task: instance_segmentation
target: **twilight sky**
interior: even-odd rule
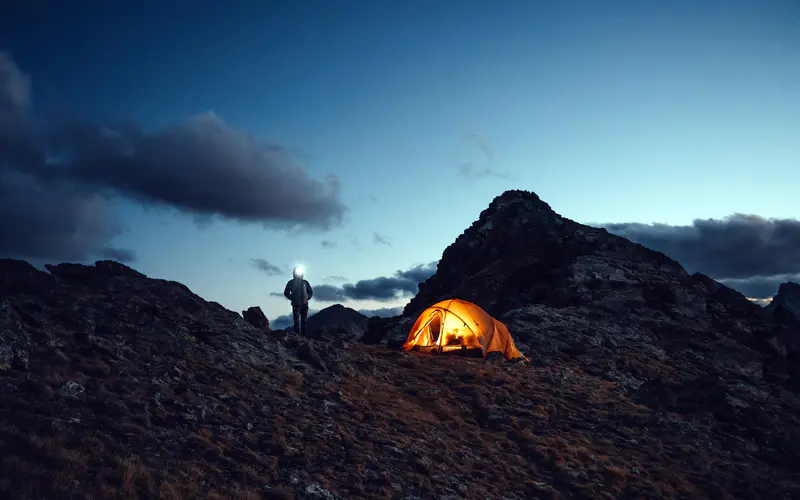
[[[121,260],[149,276],[180,281],[205,298],[237,311],[259,304],[271,319],[291,310],[280,294],[294,264],[303,263],[317,294],[316,309],[338,301],[360,310],[402,306],[448,246],[493,199],[507,189],[533,190],[563,216],[610,230],[668,254],[692,271],[702,271],[753,297],[772,296],[780,283],[800,276],[800,1],[472,1],[203,1],[75,2],[11,1],[0,22],[0,254],[33,262],[91,262],[101,257]]]

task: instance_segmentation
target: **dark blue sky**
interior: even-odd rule
[[[800,213],[800,119],[800,2],[643,1],[386,1],[13,2],[0,22],[0,51],[7,51],[18,74],[30,77],[30,96],[23,110],[30,129],[56,129],[62,148],[42,156],[72,164],[81,193],[4,186],[23,201],[5,207],[6,213],[26,212],[28,232],[47,232],[49,238],[35,238],[9,226],[0,253],[49,260],[92,260],[111,247],[135,253],[134,267],[148,274],[182,281],[205,297],[237,310],[259,303],[272,317],[287,310],[285,302],[268,294],[281,289],[291,265],[303,261],[314,284],[336,275],[354,283],[433,262],[500,192],[514,188],[533,190],[563,215],[585,223],[665,223],[695,233],[694,218],[722,218],[738,212],[788,220]],[[107,143],[101,124],[126,126],[119,143]],[[347,302],[365,308],[401,305],[406,300]],[[282,269],[278,276],[255,270],[252,258]],[[259,158],[259,143],[270,142],[281,157]],[[16,172],[32,168],[15,155]],[[752,279],[742,273],[724,276],[718,279]],[[769,232],[767,220],[751,231]],[[788,265],[781,276],[800,271]]]

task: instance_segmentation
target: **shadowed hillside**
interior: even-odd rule
[[[364,340],[379,345],[351,342],[338,335],[308,340],[251,327],[239,314],[196,296],[181,283],[152,279],[111,260],[88,266],[62,264],[44,273],[21,261],[0,259],[0,496],[7,498],[283,498],[287,499],[378,498],[425,499],[632,498],[796,498],[800,491],[800,398],[785,330],[739,294],[703,276],[688,276],[676,262],[617,237],[566,222],[551,226],[554,233],[525,229],[537,238],[519,244],[497,216],[480,245],[465,236],[455,243],[473,250],[446,250],[436,275],[424,284],[404,317],[374,320]],[[404,336],[416,309],[447,293],[474,300],[508,324],[519,348],[533,360],[532,364],[400,352],[384,346]],[[494,205],[515,211],[514,224],[545,219],[508,200],[531,197],[511,192]],[[519,259],[505,257],[502,249],[517,250]]]
[[[238,315],[199,298],[177,283],[148,279],[116,263],[101,262],[95,267],[58,267],[51,276],[20,262],[5,260],[1,269],[2,379],[0,487],[8,498],[143,498],[433,498],[441,495],[456,498],[787,498],[797,493],[798,397],[777,386],[768,391],[742,377],[734,391],[720,383],[691,387],[652,383],[634,394],[604,377],[620,360],[594,359],[591,369],[565,355],[546,367],[408,354],[356,343],[301,340],[291,336],[279,341],[246,324]],[[625,368],[645,370],[658,363],[656,354],[630,352]]]

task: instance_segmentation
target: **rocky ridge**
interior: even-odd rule
[[[764,309],[765,314],[776,319],[781,323],[792,329],[800,336],[800,284],[793,282],[787,282],[780,285],[777,294]]]
[[[419,285],[419,291],[399,317],[374,320],[364,342],[394,346],[404,338],[411,323],[424,308],[443,299],[456,297],[472,301],[509,326],[517,343],[533,357],[545,362],[561,352],[591,351],[611,355],[633,346],[666,351],[668,358],[696,349],[723,351],[738,359],[746,359],[767,371],[800,354],[796,335],[776,322],[765,319],[761,308],[739,293],[701,274],[688,274],[679,263],[660,253],[601,229],[580,224],[558,215],[533,192],[509,191],[496,198],[473,225],[457,238],[443,253],[436,273]]]
[[[11,498],[274,498],[278,499],[423,498],[515,499],[538,498],[793,498],[799,491],[798,458],[800,398],[780,386],[768,388],[746,376],[704,382],[702,396],[689,385],[647,383],[631,393],[629,380],[609,381],[607,372],[664,368],[663,353],[630,348],[623,364],[618,357],[597,371],[572,355],[559,355],[547,366],[408,354],[338,338],[313,340],[275,334],[250,326],[240,315],[198,297],[180,283],[148,278],[118,263],[105,261],[92,266],[55,265],[46,274],[21,261],[1,260],[0,269],[0,387],[0,496]]]
[[[795,351],[783,326],[753,311],[745,297],[705,277],[687,275],[677,263],[621,238],[556,217],[534,194],[512,191],[497,199],[479,222],[446,251],[436,275],[420,287],[420,295],[401,318],[373,320],[362,344],[338,335],[306,340],[253,327],[241,315],[198,297],[181,283],[152,279],[116,262],[51,266],[44,273],[21,261],[0,260],[0,470],[0,496],[11,498],[274,498],[297,499],[380,498],[516,499],[539,498],[796,498],[800,493],[800,415]],[[508,323],[520,348],[534,361],[530,364],[401,352],[384,347],[404,335],[415,310],[449,292],[463,294]],[[481,290],[479,279],[496,293],[515,291],[499,298]],[[507,253],[528,248],[528,255]]]

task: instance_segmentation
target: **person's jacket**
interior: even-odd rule
[[[309,282],[301,278],[293,278],[287,282],[284,292],[284,296],[291,301],[293,306],[300,306],[308,303],[308,301],[313,295],[313,290]]]

